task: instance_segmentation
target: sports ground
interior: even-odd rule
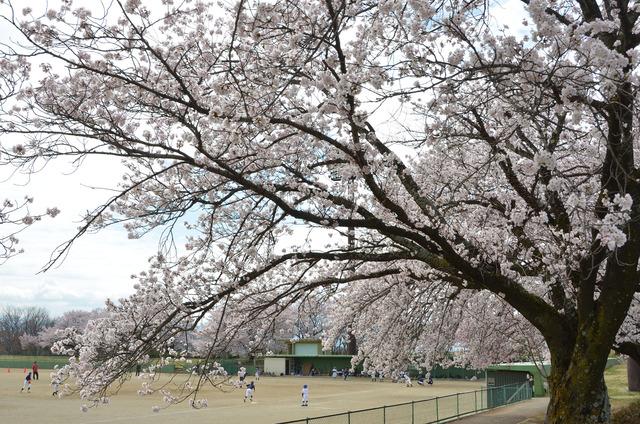
[[[134,377],[123,386],[118,394],[112,397],[109,405],[93,408],[85,413],[81,412],[82,403],[79,398],[72,396],[60,399],[51,396],[48,370],[42,370],[40,380],[33,383],[31,393],[20,393],[24,376],[23,370],[12,369],[10,373],[4,368],[0,375],[0,423],[32,424],[119,423],[154,424],[171,423],[198,424],[229,423],[260,424],[305,418],[399,403],[480,389],[484,381],[459,381],[437,380],[433,386],[422,387],[414,383],[414,388],[391,382],[373,382],[365,378],[351,378],[346,381],[319,376],[313,377],[263,377],[257,382],[253,403],[243,403],[244,389],[236,389],[224,392],[214,388],[205,388],[199,397],[208,399],[208,408],[197,410],[184,403],[171,406],[156,413],[152,411],[153,405],[162,405],[161,394],[139,397],[140,380]],[[310,389],[310,403],[308,407],[300,407],[300,391],[303,384],[308,384]]]

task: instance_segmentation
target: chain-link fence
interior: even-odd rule
[[[477,390],[423,400],[404,403],[323,416],[283,422],[277,424],[435,424],[489,409],[514,403],[532,398],[533,394],[532,388],[529,383],[522,383]]]
[[[33,362],[37,361],[40,369],[52,369],[61,367],[68,364],[69,360],[67,356],[56,356],[0,355],[0,370],[19,369],[31,370]],[[200,359],[192,359],[188,360],[177,360],[156,369],[163,373],[173,373],[192,372],[195,367],[200,367],[205,362]],[[255,374],[255,368],[253,359],[219,359],[215,361],[220,363],[230,375],[236,375],[240,367],[245,367],[248,374],[251,375]],[[158,358],[153,358],[144,366],[157,363]],[[136,367],[132,367],[129,371],[134,372]]]
[[[56,366],[60,367],[68,363],[68,357],[63,357],[53,356],[45,357],[41,356],[35,357],[24,356],[24,357],[13,356],[1,357],[0,355],[0,370],[9,369],[21,369],[25,368],[31,371],[32,363],[37,360],[40,369],[52,369]]]

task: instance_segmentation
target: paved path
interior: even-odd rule
[[[462,418],[453,422],[457,424],[533,424],[542,423],[548,404],[548,398],[535,398],[528,401],[521,402],[510,406],[498,408],[494,410],[479,414],[470,417]]]

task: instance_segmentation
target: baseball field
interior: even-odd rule
[[[48,370],[41,370],[40,380],[33,382],[31,392],[20,392],[24,377],[23,369],[2,369],[0,375],[0,423],[14,424],[69,424],[84,423],[91,424],[122,423],[151,424],[175,423],[194,424],[232,423],[253,424],[272,423],[375,407],[475,390],[483,386],[484,381],[455,381],[437,380],[433,386],[422,387],[414,383],[414,387],[406,387],[401,384],[389,382],[372,382],[367,378],[334,379],[327,377],[262,377],[257,381],[253,403],[243,403],[244,389],[231,389],[223,391],[210,387],[203,389],[199,397],[208,399],[208,408],[194,409],[185,402],[164,409],[160,393],[140,397],[137,392],[142,382],[133,376],[111,400],[110,404],[92,408],[85,412],[81,411],[82,402],[76,395],[60,399],[52,396]],[[303,384],[309,385],[309,407],[300,407],[300,392]],[[155,405],[163,407],[159,412],[152,412]],[[168,381],[168,375],[161,377]]]

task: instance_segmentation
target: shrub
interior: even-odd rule
[[[640,398],[629,405],[614,412],[613,417],[612,424],[636,424],[640,423]]]

